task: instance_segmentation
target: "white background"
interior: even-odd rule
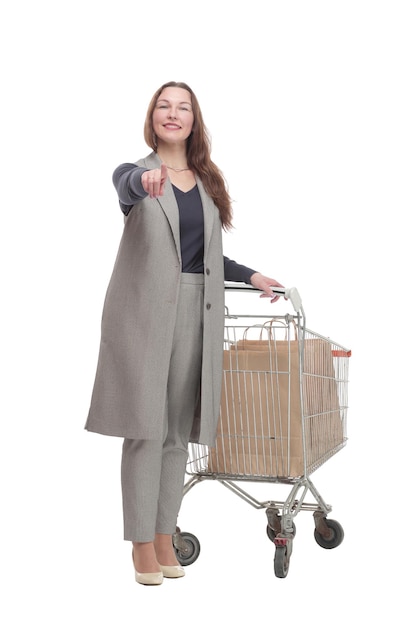
[[[2,221],[1,236],[2,305],[1,528],[2,624],[70,624],[199,623],[268,621],[306,623],[391,620],[406,621],[412,606],[415,553],[414,526],[415,371],[414,304],[416,177],[416,3],[401,0],[299,1],[169,1],[17,1],[3,4],[0,39],[2,65],[1,130]],[[159,86],[169,80],[187,81],[196,93],[213,140],[213,159],[225,173],[234,202],[235,230],[224,238],[225,254],[299,289],[310,328],[351,348],[348,446],[312,477],[345,531],[345,541],[336,550],[323,550],[314,542],[312,514],[300,512],[289,575],[281,580],[273,572],[274,547],[266,536],[266,517],[214,482],[199,484],[185,497],[179,521],[182,529],[198,535],[202,553],[183,578],[149,589],[135,584],[128,542],[123,542],[119,472],[121,441],[84,432],[97,357],[102,304],[123,226],[110,174],[120,162],[136,160],[150,152],[143,140],[143,123],[149,100]],[[262,499],[280,499],[279,486],[261,485]]]

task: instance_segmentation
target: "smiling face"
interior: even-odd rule
[[[175,87],[166,87],[161,93],[156,103],[152,116],[152,122],[154,131],[160,142],[165,142],[171,144],[185,142],[189,136],[192,130],[194,121],[194,116],[192,108],[191,95],[186,89]]]

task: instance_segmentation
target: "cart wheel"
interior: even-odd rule
[[[279,578],[284,578],[287,576],[289,568],[290,556],[292,551],[288,544],[285,546],[277,546],[276,548],[274,562],[274,568],[275,576]]]
[[[274,542],[277,533],[275,530],[268,525],[267,524],[266,530],[268,538],[273,542]],[[294,522],[293,523],[293,537],[295,537],[296,533],[296,528]],[[278,531],[279,532],[281,532],[280,528]]]
[[[184,532],[179,532],[174,535],[173,543],[177,554],[177,558],[180,564],[184,566],[194,563],[197,559],[200,553],[200,543],[196,536],[190,533]]]
[[[315,528],[314,533],[314,537],[317,543],[323,548],[327,549],[331,549],[339,546],[342,542],[344,537],[344,533],[343,528],[340,523],[334,520],[330,519],[326,519],[322,521],[324,521],[325,525],[328,530],[325,534],[319,532],[317,528]]]

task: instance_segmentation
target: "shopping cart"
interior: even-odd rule
[[[287,576],[296,528],[293,520],[300,511],[313,511],[315,540],[322,548],[331,549],[340,545],[345,535],[340,523],[327,517],[332,509],[324,500],[310,478],[311,474],[346,445],[348,369],[350,350],[306,328],[302,302],[297,289],[274,288],[274,292],[291,302],[294,311],[273,317],[260,313],[236,315],[225,306],[223,384],[216,442],[213,448],[199,444],[190,444],[187,473],[190,477],[184,486],[184,496],[199,482],[209,479],[217,481],[256,509],[265,509],[267,518],[267,537],[275,544],[274,571],[279,579]],[[200,553],[200,543],[196,536],[178,528],[173,539],[179,562],[185,566],[195,562]],[[289,484],[289,496],[283,501],[259,501],[241,486],[258,482]],[[239,283],[225,283],[226,294],[258,292],[250,286]],[[308,492],[315,499],[314,504],[305,501]]]

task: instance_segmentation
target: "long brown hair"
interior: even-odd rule
[[[201,180],[206,191],[213,200],[219,211],[223,229],[227,231],[232,228],[232,203],[228,192],[227,183],[221,171],[211,159],[211,138],[205,125],[200,107],[194,92],[186,83],[171,81],[162,85],[156,92],[152,98],[149,105],[144,126],[144,137],[147,145],[157,152],[157,138],[153,129],[152,118],[155,107],[161,93],[166,87],[175,87],[185,89],[190,93],[194,120],[193,130],[187,140],[186,152],[188,165]]]

